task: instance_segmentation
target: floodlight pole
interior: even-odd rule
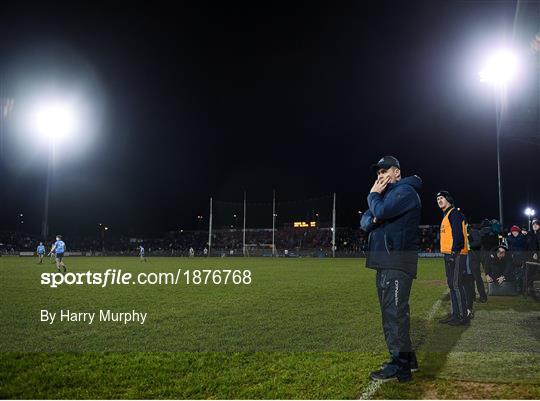
[[[47,240],[49,233],[48,221],[49,207],[50,188],[51,184],[51,178],[53,170],[54,145],[54,144],[51,140],[49,144],[48,155],[48,162],[46,184],[45,200],[44,209],[44,215],[42,225],[42,239]]]
[[[243,256],[246,256],[246,241],[245,243],[246,235],[246,191],[244,191],[244,199],[243,218]]]
[[[276,256],[275,247],[275,216],[276,218],[275,209],[275,189],[273,192],[273,204],[272,223],[272,256]]]
[[[209,228],[208,247],[208,257],[209,257],[211,253],[212,235],[212,222],[213,214],[212,201],[212,197],[210,197],[210,205],[209,224]]]
[[[528,231],[531,231],[532,221],[533,217],[535,214],[535,210],[531,209],[532,208],[527,208],[525,211],[525,213],[528,218]]]
[[[335,244],[336,228],[336,193],[334,193],[333,198],[333,203],[332,222],[332,257],[335,258],[335,252],[336,248]]]
[[[3,159],[4,155],[4,120],[7,116],[4,110],[4,108],[8,106],[4,103],[8,101],[3,99],[3,83],[1,77],[0,80],[0,159]]]
[[[498,186],[499,215],[499,221],[501,225],[501,229],[504,230],[503,209],[503,200],[502,181],[501,168],[500,145],[500,138],[502,126],[502,122],[504,105],[504,99],[506,92],[502,83],[501,86],[497,85],[495,87],[496,120],[497,158]]]

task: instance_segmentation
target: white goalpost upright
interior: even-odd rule
[[[208,249],[208,256],[212,255],[211,254],[212,235],[212,220],[213,216],[212,203],[212,197],[210,197],[210,205],[209,224],[209,230]]]
[[[336,194],[334,191],[333,200],[332,220],[332,257],[335,257],[335,253],[336,247],[335,243],[336,227]]]
[[[246,254],[246,191],[244,191],[244,196],[243,215],[243,248],[242,246],[243,251],[243,255],[245,258]]]
[[[272,225],[272,256],[276,256],[275,245],[275,220],[276,216],[275,209],[275,189],[273,192],[273,202]]]

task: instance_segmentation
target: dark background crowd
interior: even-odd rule
[[[189,254],[189,249],[193,248],[195,255],[204,255],[204,249],[208,247],[208,231],[204,230],[184,231],[186,230],[171,231],[163,235],[145,236],[126,236],[110,230],[106,233],[102,231],[93,236],[80,236],[67,233],[63,234],[68,250],[98,255],[102,254],[137,255],[139,245],[143,245],[148,255],[163,256],[180,256]],[[328,228],[299,228],[285,227],[275,229],[274,238],[277,254],[282,255],[287,250],[288,256],[330,256],[332,249],[332,230]],[[519,256],[538,251],[538,240],[540,233],[533,228],[513,226],[503,231],[497,221],[485,219],[481,224],[471,224],[469,228],[479,232],[482,250],[491,250],[501,244],[508,247],[509,252]],[[348,228],[336,228],[336,256],[362,256],[367,247],[367,234],[360,229]],[[212,255],[243,255],[243,233],[242,229],[215,229],[212,236]],[[41,238],[19,231],[1,231],[0,236],[0,254],[17,254],[21,252],[34,252]],[[272,229],[249,229],[245,232],[247,253],[254,256],[271,254]],[[419,226],[419,253],[436,254],[439,250],[439,226]],[[51,237],[44,243],[48,249],[55,240]]]
[[[105,234],[97,233],[94,237],[66,234],[62,235],[69,251],[97,254],[137,254],[137,249],[141,244],[149,255],[178,256],[187,255],[192,247],[196,255],[203,255],[209,241],[208,230],[178,230],[155,236],[126,236],[109,231]],[[306,255],[328,256],[332,250],[332,230],[328,228],[298,228],[287,227],[275,229],[274,237],[277,254],[283,254],[286,249],[289,256]],[[348,228],[336,228],[336,252],[338,256],[361,255],[367,248],[367,234],[358,229]],[[212,254],[226,254],[243,255],[243,231],[239,229],[215,229],[212,234]],[[41,238],[26,233],[11,231],[2,231],[0,235],[0,252],[4,254],[35,251]],[[272,229],[248,229],[245,234],[247,254],[259,255],[271,253]],[[437,245],[438,226],[424,226],[418,229],[421,237],[420,252],[435,252]],[[55,239],[51,238],[43,242],[49,248]]]

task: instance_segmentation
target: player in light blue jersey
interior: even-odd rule
[[[145,256],[145,250],[143,246],[141,244],[139,247],[139,253],[140,261],[143,262],[141,261],[147,262],[147,258]]]
[[[37,250],[38,260],[39,260],[38,264],[42,264],[45,253],[45,247],[41,241],[38,246],[36,252]]]
[[[66,266],[63,261],[64,253],[66,248],[66,244],[62,240],[61,234],[56,236],[56,241],[53,245],[51,249],[50,254],[56,253],[55,254],[55,258],[57,269],[60,271],[66,272],[67,270]]]

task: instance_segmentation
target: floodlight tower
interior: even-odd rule
[[[70,135],[74,132],[76,119],[75,113],[72,107],[67,104],[52,100],[45,102],[37,108],[34,116],[33,123],[36,133],[43,137],[47,141],[48,151],[48,161],[44,213],[42,228],[42,238],[46,240],[49,233],[48,221],[50,188],[54,165],[55,152],[57,143],[65,137]]]
[[[500,143],[501,125],[506,103],[507,89],[509,83],[514,79],[517,69],[517,60],[513,54],[506,48],[495,53],[488,59],[483,67],[479,72],[479,76],[480,82],[491,84],[493,88],[495,97],[496,119],[497,155],[498,185],[499,211],[499,220],[502,228],[504,227],[503,214],[503,200],[501,170],[500,149]]]

